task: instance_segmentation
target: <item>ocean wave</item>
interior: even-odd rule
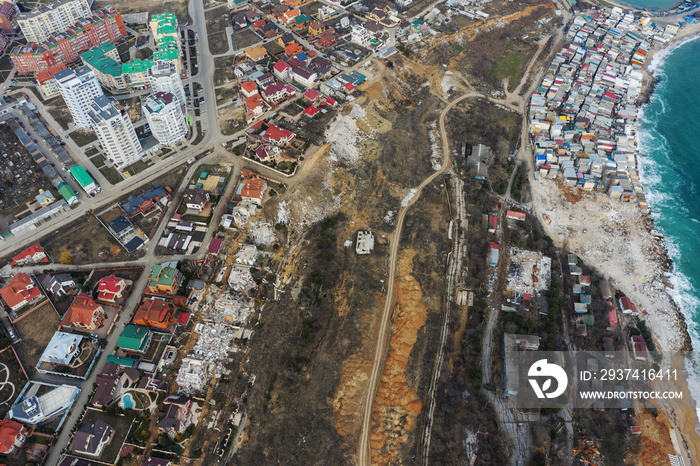
[[[700,284],[691,267],[686,267],[690,260],[682,261],[683,254],[688,254],[687,243],[693,241],[693,231],[700,222],[694,215],[690,215],[688,206],[696,196],[680,195],[687,186],[687,178],[689,174],[684,167],[673,166],[674,154],[667,138],[659,132],[658,125],[662,118],[666,119],[674,117],[665,113],[674,111],[667,101],[672,81],[667,73],[676,72],[665,68],[666,60],[677,49],[700,38],[700,34],[674,42],[668,47],[655,53],[647,68],[653,75],[661,80],[657,85],[648,102],[640,108],[636,138],[640,156],[638,160],[639,175],[655,222],[655,228],[665,235],[663,243],[674,266],[667,277],[673,288],[666,291],[684,317],[694,346],[698,350],[700,342]],[[696,351],[694,364],[688,364],[688,382],[692,397],[700,403],[700,357]],[[683,218],[691,218],[692,222],[686,225],[678,223]]]
[[[669,46],[654,53],[653,57],[647,68],[649,72],[658,77],[656,72],[661,68],[662,68],[666,60],[671,53],[678,48],[686,44],[694,41],[700,39],[700,35],[693,35],[676,42],[674,42]]]
[[[673,299],[676,304],[685,318],[688,328],[689,333],[693,341],[697,342],[700,335],[698,331],[698,324],[696,320],[698,309],[700,309],[700,299],[696,296],[697,289],[686,275],[675,266],[668,281],[673,285],[673,289],[668,291],[669,296]],[[670,240],[668,244],[673,243]]]

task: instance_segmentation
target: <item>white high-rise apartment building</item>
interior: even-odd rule
[[[47,40],[51,34],[56,33],[64,32],[76,23],[79,18],[87,17],[91,17],[90,6],[88,0],[58,0],[27,13],[20,13],[17,21],[22,33],[29,42],[34,42],[41,43]]]
[[[90,68],[84,66],[74,70],[68,69],[58,72],[54,76],[63,98],[74,120],[76,127],[81,128],[90,128],[91,126],[87,113],[94,98],[99,97],[104,95],[103,91],[95,74]]]
[[[183,112],[186,112],[187,103],[184,89],[181,78],[176,66],[170,62],[158,60],[148,71],[148,79],[153,93],[164,92],[173,94],[183,108]]]
[[[185,112],[183,112],[181,105],[172,93],[158,92],[149,96],[144,103],[142,107],[143,111],[148,122],[152,133],[159,143],[165,146],[174,145],[184,140],[188,131]]]
[[[88,113],[92,128],[95,132],[108,158],[116,168],[122,168],[131,164],[142,158],[144,154],[132,123],[127,112],[118,106],[117,101],[103,96],[94,99],[90,106]]]

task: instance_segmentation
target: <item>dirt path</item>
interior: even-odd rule
[[[394,296],[396,276],[396,265],[401,234],[406,214],[409,208],[420,198],[423,188],[445,172],[450,165],[450,154],[448,137],[445,127],[445,117],[457,104],[469,98],[481,97],[480,94],[468,93],[451,102],[440,114],[439,123],[444,157],[441,169],[435,172],[423,181],[415,190],[415,195],[404,207],[403,203],[397,217],[395,230],[391,237],[391,243],[389,267],[388,288],[387,295],[382,313],[372,370],[365,398],[363,419],[357,455],[357,463],[361,465],[371,465],[371,453],[369,437],[374,400],[377,390],[379,379],[383,371],[385,358],[387,350],[387,337],[390,333],[390,317],[394,302]]]

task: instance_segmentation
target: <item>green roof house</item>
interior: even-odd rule
[[[176,268],[166,267],[159,265],[153,265],[151,268],[151,274],[148,285],[149,292],[154,293],[169,293],[173,294],[176,292],[180,282],[181,274]]]
[[[134,325],[128,325],[119,336],[117,346],[126,351],[143,353],[148,347],[152,337],[152,332],[146,327],[142,327]]]
[[[127,367],[135,367],[137,360],[133,358],[118,356],[113,354],[106,357],[106,362],[111,362],[120,366]]]
[[[57,187],[60,194],[65,200],[69,206],[71,206],[79,202],[79,200],[74,191],[66,182],[61,182]]]
[[[301,28],[305,27],[312,19],[310,16],[304,14],[300,14],[294,19],[296,26],[296,27]]]
[[[115,47],[111,43],[106,43],[79,55],[84,64],[94,71],[101,85],[111,90],[123,90],[126,88],[122,78],[122,66]]]
[[[94,180],[81,165],[77,165],[69,169],[69,172],[81,186],[85,191],[86,193],[90,194],[96,191],[97,187]]]

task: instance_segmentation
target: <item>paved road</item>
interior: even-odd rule
[[[118,337],[130,320],[131,314],[137,305],[150,277],[149,271],[145,271],[134,285],[133,289],[120,314],[105,347],[88,378],[80,384],[81,392],[65,422],[53,446],[49,452],[46,464],[52,466],[57,465],[62,451],[67,447],[72,431],[76,427],[84,408],[88,404],[96,378],[108,355],[113,353],[116,348]],[[65,383],[71,383],[72,379],[66,379]]]
[[[10,113],[21,121],[25,126],[24,130],[31,139],[37,141],[36,145],[44,156],[53,166],[59,177],[68,184],[75,191],[79,192],[79,198],[86,198],[87,196],[82,190],[76,181],[69,175],[67,171],[62,170],[63,165],[56,157],[53,152],[29,121],[22,109],[16,108]],[[52,187],[47,187],[47,189],[52,190],[52,194],[58,199],[61,195]]]
[[[154,241],[150,243],[147,255],[143,258],[128,263],[142,265],[146,268],[134,286],[131,294],[127,300],[111,334],[107,340],[106,345],[89,378],[81,384],[82,391],[53,446],[49,453],[47,465],[56,465],[63,450],[67,447],[71,432],[79,420],[83,409],[88,403],[96,377],[109,354],[113,353],[116,348],[118,337],[128,323],[132,313],[137,306],[150,277],[149,268],[153,263],[166,261],[170,258],[156,258],[155,251],[157,241],[166,225],[166,219],[172,215],[178,203],[178,195],[176,195],[169,207],[154,236]],[[207,105],[215,105],[213,86],[213,63],[205,41],[203,41],[204,47],[202,55],[209,66],[201,66],[198,81],[202,85]],[[226,205],[225,199],[232,194],[240,167],[234,173],[222,201],[218,204],[213,215],[212,222],[198,253],[191,256],[202,256],[207,251],[206,246],[214,233]],[[190,3],[190,14],[195,20],[195,29],[201,37],[206,37],[206,28],[202,10],[202,0]],[[203,122],[209,129],[205,144],[220,137],[215,109],[207,112],[207,119]],[[161,164],[164,168],[147,178],[156,179],[162,173],[184,162],[198,148],[192,148],[176,155],[176,160]],[[105,205],[124,192],[124,188],[117,190],[113,188],[114,194],[102,201],[99,205]],[[179,195],[196,168],[193,164],[188,171],[181,187],[177,191]],[[175,260],[185,258],[182,256],[170,256]],[[93,269],[97,264],[91,264]],[[111,263],[112,268],[117,264]],[[119,183],[120,189],[123,183]]]

